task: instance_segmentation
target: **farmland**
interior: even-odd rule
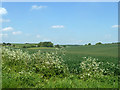
[[[95,0],[88,0],[85,2],[70,0],[54,2],[48,1],[41,2],[37,1],[33,1],[29,2],[26,0],[25,3],[21,1],[15,2],[6,2],[6,0],[3,0],[3,3],[0,9],[0,23],[3,25],[0,28],[0,51],[1,55],[0,68],[1,72],[0,73],[2,88],[4,89],[9,88],[42,88],[46,89],[51,88],[55,88],[56,90],[60,88],[93,88],[97,89],[101,88],[116,89],[120,89],[120,60],[119,62],[120,56],[117,54],[120,54],[119,50],[120,42],[118,33],[119,29],[118,20],[118,9],[119,7],[118,2],[108,2],[103,2]]]
[[[90,88],[117,88],[118,86],[118,81],[117,77],[118,71],[119,71],[117,67],[118,59],[118,45],[116,44],[101,45],[79,46],[69,46],[69,45],[63,48],[45,47],[38,47],[22,48],[23,45],[16,45],[16,47],[7,47],[5,48],[10,48],[14,51],[11,51],[7,50],[15,55],[15,51],[16,53],[18,52],[14,50],[18,50],[20,49],[23,51],[19,51],[23,57],[20,57],[22,61],[16,60],[16,64],[11,66],[9,64],[9,63],[14,60],[13,57],[8,55],[12,59],[8,59],[8,60],[12,60],[9,62],[5,60],[7,56],[4,56],[3,59],[5,62],[3,65],[3,84],[3,88],[8,87],[14,87],[13,85],[15,85],[15,87],[27,87],[27,88],[31,87],[44,88]],[[53,64],[50,64],[52,69],[50,73],[49,70],[48,66],[44,62],[49,62],[50,63],[54,62],[54,60],[49,58],[53,58],[58,61],[55,61],[55,63],[56,67],[60,67],[62,68],[57,68],[57,74],[59,71],[59,75],[55,75],[56,71],[54,71],[54,66],[51,66]],[[47,69],[39,69],[44,65]],[[27,59],[29,56],[30,62],[28,63]],[[45,61],[43,62],[41,60],[41,65],[38,59]],[[33,70],[35,64],[37,69]],[[26,70],[26,67],[29,67],[29,70]],[[40,76],[45,76],[44,78],[40,78]],[[92,71],[94,67],[96,71]],[[9,65],[9,66],[5,67],[4,66],[5,65]],[[23,52],[26,56],[22,55]],[[91,66],[94,64],[95,62],[95,66]],[[21,80],[21,77],[25,78]],[[20,56],[19,55],[19,53],[18,56],[14,56],[16,57]],[[19,74],[22,72],[24,74]],[[10,82],[14,82],[10,84],[9,85]],[[35,56],[34,58],[31,56]],[[57,62],[61,61],[61,63]],[[62,69],[62,73],[61,75],[61,71]],[[12,79],[10,78],[8,77],[12,77]],[[31,81],[34,80],[34,82]],[[98,64],[101,63],[103,64]],[[13,70],[8,70],[11,69]],[[21,71],[24,70],[23,72]],[[31,73],[29,72],[32,71]],[[87,77],[86,75],[87,72]],[[21,84],[24,83],[23,85]],[[20,84],[22,85],[17,85]]]
[[[65,56],[63,56],[63,58],[66,64],[68,64],[68,66],[73,67],[71,66],[75,66],[74,68],[78,67],[77,66],[77,64],[79,64],[83,59],[83,57],[91,57],[96,58],[101,61],[104,62],[114,62],[112,63],[117,64],[118,62],[118,45],[116,44],[109,44],[105,45],[98,45],[84,46],[80,45],[82,46],[68,46],[62,50],[64,51],[62,52],[65,52]],[[24,51],[28,51],[30,54],[33,53],[37,52],[39,50],[42,52],[55,52],[56,50],[55,48],[51,47],[33,47],[31,48],[20,48]],[[22,45],[18,46],[21,47],[21,46]],[[73,64],[75,65],[70,65]]]

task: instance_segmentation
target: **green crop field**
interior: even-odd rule
[[[24,45],[20,44],[18,45],[17,43],[16,47],[8,46],[6,46],[3,50],[3,57],[2,55],[3,61],[3,86],[4,88],[9,87],[9,88],[14,87],[24,87],[31,88],[29,87],[44,88],[94,88],[117,88],[118,86],[118,79],[117,75],[120,74],[118,67],[118,46],[117,44],[99,45],[75,46],[69,45],[65,47],[61,48],[49,47],[33,47],[23,48]],[[55,62],[55,66],[51,63]],[[42,68],[45,67],[47,68]],[[9,83],[12,82],[11,84]]]
[[[65,47],[63,51],[65,52],[65,56],[64,54],[63,59],[70,69],[73,69],[78,67],[79,63],[81,63],[82,60],[83,62],[83,57],[92,57],[98,59],[99,61],[106,62],[113,62],[114,64],[118,64],[118,45],[116,44],[112,44],[108,45],[99,45],[83,46],[67,46],[66,49]],[[28,51],[30,53],[34,53],[38,51],[39,49],[42,52],[55,52],[56,50],[55,48],[45,47],[36,47],[32,48],[23,49],[24,51]]]

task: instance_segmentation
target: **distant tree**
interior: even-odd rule
[[[51,42],[41,42],[37,45],[40,47],[53,47],[53,43]]]
[[[120,42],[115,43],[118,44],[120,44]]]
[[[7,43],[6,45],[11,46],[11,43]]]
[[[86,43],[85,46],[87,45]]]
[[[36,47],[36,45],[32,45],[31,47]]]
[[[99,42],[97,43],[95,44],[97,45],[101,45],[103,43]]]
[[[12,46],[15,47],[15,45]]]
[[[91,45],[91,43],[88,43],[88,45]]]
[[[54,46],[57,48],[60,48],[60,45],[58,44]]]
[[[66,45],[63,45],[63,47],[66,47]]]
[[[23,48],[28,48],[25,46],[23,46]]]
[[[6,43],[4,41],[2,45],[5,46],[6,46]]]

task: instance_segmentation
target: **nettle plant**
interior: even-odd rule
[[[39,51],[33,54],[29,54],[28,52],[23,52],[22,50],[18,49],[14,50],[16,49],[7,49],[3,47],[2,50],[2,67],[3,73],[5,70],[5,72],[7,71],[8,73],[12,72],[21,73],[28,72],[37,73],[43,75],[45,77],[57,76],[61,76],[62,77],[66,75],[68,71],[68,68],[67,67],[63,62],[62,58],[57,53],[51,52],[47,53],[49,52],[44,52],[44,53]]]

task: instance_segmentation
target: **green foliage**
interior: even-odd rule
[[[6,45],[11,46],[12,44],[11,43],[7,43]]]
[[[53,47],[53,43],[51,42],[41,42],[37,45],[40,47]]]
[[[97,45],[101,45],[103,43],[99,42],[97,43],[95,44]]]
[[[56,75],[62,75],[62,76],[66,75],[67,69],[66,64],[65,66],[63,62],[62,64],[63,61],[60,56],[59,56],[56,54],[52,52],[53,53],[41,53],[39,50],[38,52],[31,55],[27,52],[24,52],[18,49],[19,50],[11,50],[3,48],[2,57],[3,62],[2,65],[3,73],[4,71],[11,72],[18,72],[16,73],[25,72],[31,72],[40,73],[44,75],[46,77],[50,77]]]
[[[63,45],[64,49],[66,46],[67,45]]]
[[[54,46],[57,48],[60,48],[60,45],[58,44]]]
[[[4,46],[8,45],[6,46],[11,46],[13,44],[9,43],[6,43],[4,41],[2,45]]]
[[[80,73],[82,73],[80,76],[81,78],[86,79],[90,78],[90,77],[94,79],[95,78],[101,78],[105,76],[103,75],[111,75],[112,76],[119,75],[120,71],[120,70],[117,65],[116,67],[115,64],[111,63],[107,63],[109,62],[105,63],[98,61],[99,60],[94,58],[88,57],[90,58],[83,57],[85,60],[80,63],[80,69],[81,69]]]
[[[5,88],[117,88],[118,86],[118,81],[116,77],[105,76],[98,80],[99,79],[90,79],[85,81],[81,79],[78,79],[76,75],[70,75],[67,77],[62,78],[56,77],[52,77],[49,79],[47,79],[43,78],[41,74],[29,73],[25,73],[21,74],[17,73],[16,75],[16,73],[8,74],[4,73],[3,76],[3,83],[2,87]]]
[[[30,50],[27,48],[22,50],[18,49],[10,48],[4,48],[3,46],[2,53],[2,77],[3,79],[2,84],[3,88],[117,88],[118,86],[118,75],[120,75],[120,70],[116,64],[117,56],[113,54],[113,52],[116,52],[115,48],[112,47],[116,47],[114,46],[105,46],[102,45],[101,47],[95,46],[78,46],[72,47],[72,46],[64,48],[57,48],[54,50],[45,49],[41,49],[41,51],[37,50],[26,52],[26,51]],[[104,54],[96,54],[97,50],[102,52]],[[109,51],[111,51],[111,47],[113,48],[112,53]],[[88,56],[93,56],[96,58],[92,58]],[[109,52],[109,54],[106,53]],[[31,52],[33,53],[28,53]]]
[[[23,48],[28,48],[25,46],[23,46]]]
[[[4,41],[2,45],[5,46],[6,44]]]
[[[88,45],[91,45],[91,43],[88,43]]]

